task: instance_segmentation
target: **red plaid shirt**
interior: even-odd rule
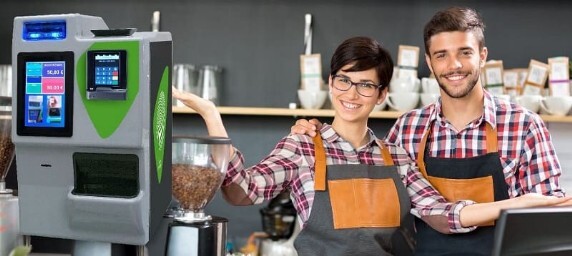
[[[301,224],[305,224],[309,217],[314,199],[314,165],[315,161],[313,141],[311,137],[304,135],[289,135],[281,140],[267,157],[252,167],[245,168],[242,154],[238,151],[230,162],[223,186],[233,183],[240,185],[252,201],[257,204],[273,198],[284,190],[289,190]],[[403,182],[406,187],[412,203],[412,213],[417,216],[438,215],[447,216],[451,232],[466,232],[475,228],[462,228],[460,224],[459,213],[463,206],[474,203],[470,201],[464,201],[449,203],[434,190],[422,176],[413,162],[402,148],[386,144],[399,171]],[[356,149],[348,142],[341,138],[330,125],[324,124],[320,131],[323,138],[327,164],[350,164],[383,165],[380,147],[376,144],[377,139],[369,129],[369,143]]]
[[[487,122],[497,129],[500,159],[508,188],[509,197],[515,197],[532,192],[548,195],[565,196],[559,185],[559,178],[561,174],[561,168],[552,143],[550,134],[541,118],[536,114],[514,104],[492,96],[485,90],[484,95],[484,113],[481,117],[468,124],[463,130],[457,132],[453,127],[442,115],[440,101],[423,108],[410,111],[399,118],[385,139],[389,142],[404,148],[412,159],[417,160],[419,144],[425,132],[429,126],[433,129],[427,145],[431,157],[450,158],[467,158],[486,154],[485,127]]]

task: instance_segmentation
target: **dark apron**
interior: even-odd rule
[[[426,132],[421,142],[418,154],[419,169],[432,185],[450,202],[461,200],[472,200],[478,203],[490,202],[508,199],[508,190],[498,152],[497,132],[487,123],[486,132],[487,154],[475,157],[462,159],[444,158],[438,158],[430,157],[426,147],[427,139],[431,134],[430,129]],[[415,255],[491,255],[494,238],[494,222],[482,225],[472,232],[459,234],[443,234],[433,229],[419,218],[415,218],[417,246]]]
[[[396,167],[387,148],[382,146],[382,155],[386,166],[362,165],[328,165],[326,175],[326,157],[320,133],[314,139],[315,154],[316,158],[314,178],[315,186],[315,194],[310,216],[305,226],[299,234],[294,243],[296,249],[299,256],[313,255],[325,256],[346,255],[374,256],[385,255],[412,255],[412,249],[414,245],[412,238],[413,218],[410,212],[410,199]]]

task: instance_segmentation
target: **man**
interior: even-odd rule
[[[396,122],[385,139],[389,142],[405,148],[410,157],[418,163],[420,171],[445,198],[453,202],[463,198],[482,203],[517,197],[529,193],[536,193],[560,197],[564,195],[558,183],[561,169],[552,144],[549,132],[539,116],[521,107],[495,97],[487,92],[479,80],[481,69],[486,62],[488,51],[485,46],[483,21],[476,11],[468,8],[453,7],[436,13],[424,28],[425,56],[426,62],[439,83],[441,97],[437,103],[405,113]],[[416,255],[438,255],[443,254],[466,255],[470,254],[490,255],[494,236],[494,223],[484,223],[471,233],[447,235],[430,228],[425,222],[416,219],[417,237]],[[316,129],[306,121],[301,120],[292,129],[292,133],[301,133]]]

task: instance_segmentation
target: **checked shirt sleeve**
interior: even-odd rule
[[[279,142],[268,156],[255,165],[247,168],[244,165],[244,158],[241,152],[235,150],[235,154],[229,164],[223,186],[227,186],[233,183],[237,184],[244,190],[246,194],[255,204],[259,204],[274,197],[287,188],[294,178],[296,173],[304,158],[300,155],[299,144],[292,136],[288,136],[279,141]]]
[[[533,122],[531,122],[528,131],[525,135],[524,142],[524,146],[520,154],[520,163],[518,167],[517,177],[515,187],[513,190],[517,194],[512,196],[522,195],[528,193],[538,193],[546,195],[551,195],[560,197],[564,196],[564,192],[558,184],[558,180],[562,173],[561,167],[554,148],[549,131],[540,118],[533,118]]]
[[[399,166],[400,174],[409,194],[411,202],[411,213],[417,217],[432,216],[440,215],[447,219],[448,228],[451,233],[465,233],[476,229],[476,226],[466,227],[462,227],[460,220],[460,212],[464,207],[476,203],[473,201],[467,200],[463,200],[456,202],[447,202],[430,184],[423,176],[414,163],[406,154],[404,150],[396,147],[392,152],[395,164]]]

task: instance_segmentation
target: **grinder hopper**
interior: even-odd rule
[[[3,103],[0,112],[0,194],[10,194],[13,192],[9,189],[6,189],[5,178],[10,168],[12,161],[14,157],[14,145],[11,138],[12,116],[11,111],[3,108],[11,108],[9,107],[5,107]]]

